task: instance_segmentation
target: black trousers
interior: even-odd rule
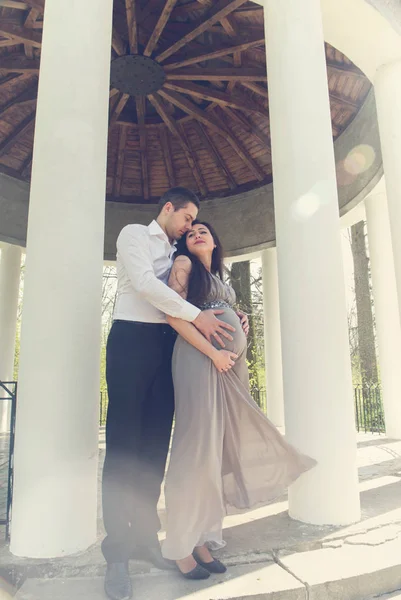
[[[157,533],[160,527],[156,509],[166,464],[174,410],[174,395],[171,368],[171,358],[176,337],[175,333],[168,325],[140,323],[125,321],[114,321],[107,341],[106,372],[109,400],[106,428],[106,454],[103,472],[103,519],[107,535],[102,544],[102,551],[107,562],[120,562],[128,560],[134,547],[139,545],[154,546],[158,544]]]

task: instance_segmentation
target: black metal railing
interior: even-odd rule
[[[3,419],[2,426],[3,431],[0,431],[0,524],[6,526],[6,539],[9,539],[12,503],[14,472],[14,452],[15,430],[17,391],[17,382],[0,382],[0,413]]]
[[[385,427],[384,412],[382,401],[382,391],[379,385],[366,386],[362,385],[354,385],[354,404],[356,428],[358,432],[385,433]],[[251,394],[254,400],[264,413],[267,414],[267,396],[265,387],[251,387]],[[100,425],[105,425],[107,412],[108,399],[107,390],[102,390],[100,398]]]
[[[252,397],[255,402],[264,413],[267,414],[267,398],[266,389],[263,387],[252,387],[250,390]]]
[[[385,433],[385,425],[384,412],[382,400],[382,391],[380,385],[356,385],[354,388],[354,397],[355,415],[356,427],[358,432],[362,431],[376,433]]]

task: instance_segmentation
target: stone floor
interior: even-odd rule
[[[184,580],[178,574],[161,572],[144,563],[132,561],[130,566],[133,578],[135,597],[139,600],[216,600],[220,599],[285,600],[366,600],[380,597],[401,599],[401,488],[401,441],[391,440],[382,435],[358,434],[358,461],[362,510],[362,521],[348,527],[316,527],[289,519],[285,497],[268,506],[245,514],[228,517],[225,522],[225,538],[228,544],[218,555],[230,566],[226,575],[212,577],[201,584]],[[16,597],[20,600],[103,600],[102,579],[104,564],[98,543],[87,552],[73,557],[48,561],[15,559],[4,544],[0,549],[1,572],[9,581],[13,580],[19,589]],[[10,598],[6,595],[7,583],[3,580],[3,597],[0,589],[0,600]],[[15,589],[8,585],[8,593],[15,594]]]

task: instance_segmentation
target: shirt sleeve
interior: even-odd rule
[[[150,246],[150,240],[146,230],[141,228],[137,229],[131,226],[123,228],[117,240],[117,251],[135,291],[150,303],[165,314],[191,322],[195,320],[200,313],[200,309],[186,301],[177,293],[157,278],[154,271]]]

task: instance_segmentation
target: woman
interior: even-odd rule
[[[170,275],[169,285],[185,298],[202,309],[214,308],[224,310],[219,318],[235,327],[232,342],[223,337],[226,347],[222,350],[216,339],[211,343],[202,336],[191,323],[168,317],[168,322],[178,333],[173,356],[173,375],[175,391],[175,427],[170,461],[165,486],[167,520],[165,541],[162,548],[164,557],[175,561],[181,573],[190,580],[208,578],[211,572],[223,572],[227,569],[221,562],[213,559],[207,546],[222,547],[222,521],[227,512],[248,509],[258,504],[266,503],[276,497],[302,473],[315,465],[315,461],[300,454],[290,446],[260,410],[250,396],[246,355],[247,342],[238,317],[233,308],[235,301],[235,291],[222,280],[222,247],[212,226],[195,220],[192,230],[179,242],[177,256]]]

